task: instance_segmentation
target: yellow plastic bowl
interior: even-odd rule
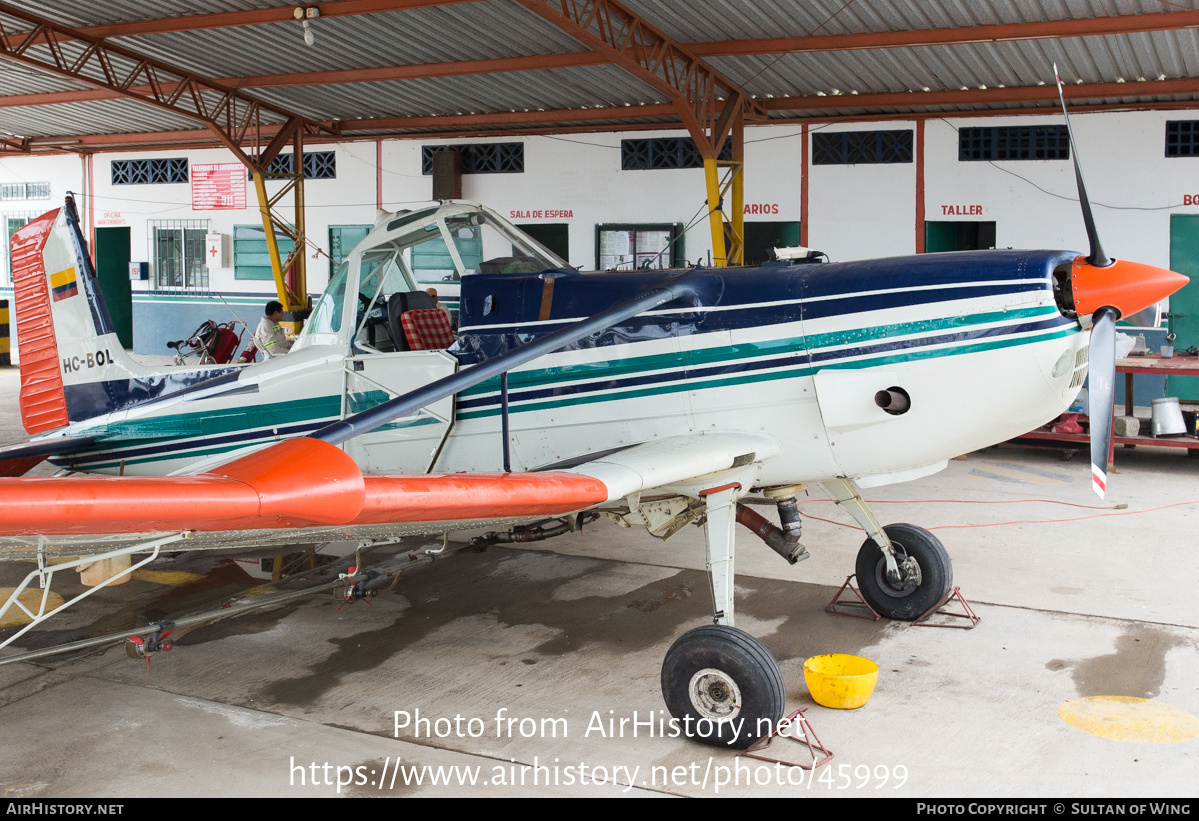
[[[865,658],[843,654],[827,654],[808,658],[804,665],[804,675],[810,694],[816,703],[826,707],[838,709],[854,709],[865,705],[871,696],[877,681],[879,668],[877,664]]]

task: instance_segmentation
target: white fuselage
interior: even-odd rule
[[[522,471],[670,436],[705,430],[767,432],[783,443],[782,455],[763,465],[759,483],[767,485],[849,476],[869,485],[910,478],[934,469],[950,457],[1017,436],[1047,421],[1070,405],[1085,375],[1086,335],[1076,323],[1061,321],[1048,288],[970,297],[960,298],[813,317],[794,321],[560,351],[514,370],[510,375],[511,468]],[[237,382],[168,398],[71,426],[75,435],[101,429],[110,438],[103,449],[63,461],[76,469],[134,474],[196,473],[279,439],[303,434],[454,372],[459,362],[444,350],[350,355],[346,345],[305,345],[302,340],[291,355],[241,370]],[[368,473],[493,471],[501,468],[499,386],[486,384],[351,440],[344,447]],[[898,387],[911,397],[910,411],[892,416],[874,402],[876,392]],[[788,300],[764,303],[774,309]],[[543,323],[551,330],[566,322]]]

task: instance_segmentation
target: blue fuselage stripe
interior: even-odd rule
[[[332,420],[327,419],[314,422],[296,425],[275,427],[220,436],[202,437],[150,446],[101,451],[92,451],[85,455],[74,455],[57,460],[50,460],[55,464],[86,465],[92,463],[117,461],[174,452],[180,452],[196,449],[207,449],[224,445],[240,443],[250,444],[261,439],[285,438],[306,433],[326,425]]]
[[[749,304],[721,310],[677,311],[639,316],[622,324],[619,329],[636,330],[649,326],[670,327],[682,336],[781,324],[875,311],[983,297],[1047,290],[1047,285],[1039,282],[985,283],[865,294],[851,293],[775,305]],[[463,327],[461,333],[465,336],[519,336],[523,342],[558,329],[563,322],[549,323],[536,322],[478,328]],[[573,344],[562,350],[620,344],[623,340],[620,334],[606,333]]]
[[[1040,331],[1075,324],[1072,320],[1057,316],[1048,319],[990,328],[980,328],[929,337],[903,339],[809,354],[804,350],[802,338],[794,340],[794,353],[767,359],[726,363],[707,367],[686,367],[685,355],[680,356],[677,369],[623,378],[617,378],[510,393],[509,401],[515,403],[586,393],[601,392],[654,384],[658,384],[779,368],[797,368],[883,353]],[[464,410],[498,405],[501,401],[497,393],[460,401],[457,408]]]

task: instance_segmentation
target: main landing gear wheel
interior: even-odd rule
[[[710,625],[693,629],[677,639],[666,654],[661,675],[663,695],[668,708],[688,737],[706,744],[743,749],[768,732],[767,722],[776,727],[785,707],[785,691],[781,672],[774,658],[759,641],[743,631],[724,625]]]
[[[892,543],[901,577],[898,582],[888,579],[886,557],[875,542],[868,538],[859,551],[856,562],[856,573],[860,591],[867,603],[882,616],[898,620],[914,620],[936,605],[952,588],[952,565],[946,550],[938,538],[925,529],[910,524],[898,523],[883,528]]]

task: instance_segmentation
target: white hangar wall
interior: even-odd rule
[[[813,160],[809,169],[809,207],[808,246],[827,253],[831,262],[915,253],[916,187],[916,163],[836,165],[816,165]],[[810,137],[844,132],[914,130],[916,123],[900,121],[870,124],[838,124],[831,126],[812,126]]]
[[[1185,111],[1075,114],[1070,118],[1101,240],[1108,254],[1164,267],[1170,264],[1170,214],[1199,213],[1193,196],[1199,193],[1199,157],[1165,157],[1165,128],[1168,120],[1199,119]],[[1078,202],[1072,161],[958,162],[958,127],[1060,124],[1060,117],[1009,117],[927,120],[925,128],[925,220],[973,219],[995,221],[997,247],[1068,248],[1086,252],[1088,244]],[[945,207],[981,205],[981,216],[963,217],[942,214]]]
[[[684,256],[692,263],[708,260],[712,249],[708,225],[704,175],[701,169],[621,170],[621,140],[681,136],[680,131],[634,132],[441,141],[388,141],[383,144],[384,208],[410,207],[430,192],[431,178],[420,174],[422,145],[523,141],[526,171],[522,174],[476,174],[463,176],[463,197],[487,204],[516,223],[570,223],[570,263],[587,271],[596,267],[595,226],[602,223],[671,223],[694,224],[684,237]],[[745,203],[767,213],[748,218],[800,222],[800,129],[794,126],[747,130]]]
[[[306,181],[307,226],[310,243],[328,254],[332,227],[373,224],[378,199],[391,211],[428,201],[432,177],[421,173],[421,146],[486,142],[521,142],[524,146],[524,173],[463,175],[463,193],[522,224],[565,223],[569,232],[569,262],[587,270],[595,267],[597,224],[695,223],[683,240],[685,260],[707,262],[710,252],[703,172],[697,169],[621,171],[621,140],[683,135],[677,130],[457,140],[386,140],[310,146],[309,151],[334,151],[337,177]],[[91,159],[90,192],[86,160],[70,155],[0,158],[0,185],[48,182],[49,199],[0,198],[0,226],[57,207],[65,191],[76,191],[85,228],[129,227],[131,260],[150,261],[155,228],[185,220],[226,236],[227,254],[224,264],[208,271],[207,288],[168,293],[151,290],[153,280],[133,282],[134,346],[139,353],[166,353],[165,341],[185,336],[204,318],[229,319],[229,310],[213,293],[219,292],[250,325],[273,293],[272,281],[239,278],[234,267],[233,236],[237,226],[260,226],[252,185],[246,183],[244,209],[206,210],[192,208],[192,183],[114,185],[113,161],[182,158],[191,166],[234,161],[223,149],[97,154]],[[917,226],[918,163],[809,165],[806,176],[801,162],[803,131],[798,125],[752,126],[746,129],[746,221],[802,223],[807,243],[838,261],[917,252],[921,231]],[[1059,124],[1058,116],[927,119],[924,125],[923,200],[925,221],[994,221],[996,247],[1062,247],[1085,251],[1087,243],[1074,193],[1071,161],[959,162],[957,128]],[[1165,158],[1165,121],[1188,118],[1186,111],[1076,114],[1073,122],[1101,235],[1109,254],[1163,266],[1169,265],[1171,214],[1199,214],[1199,158]],[[916,130],[916,121],[813,124],[809,136],[849,131]],[[328,280],[329,260],[313,258],[309,251],[309,290],[318,293]],[[0,260],[0,298],[12,298],[7,249]],[[809,214],[801,213],[805,183]]]

